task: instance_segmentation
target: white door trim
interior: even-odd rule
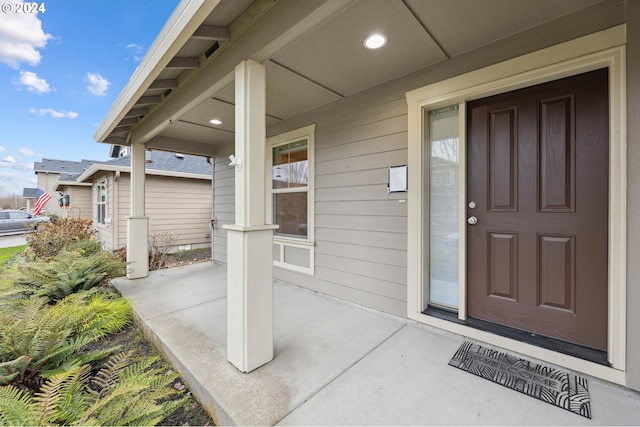
[[[409,171],[408,224],[408,317],[412,319],[550,362],[621,384],[625,382],[626,322],[626,91],[625,57],[626,25],[612,28],[445,80],[407,93],[408,113],[408,159]],[[582,73],[605,67],[609,69],[609,98],[610,106],[609,261],[608,354],[612,368],[576,358],[423,314],[425,263],[425,219],[428,212],[425,208],[425,176],[423,111],[458,104],[460,117],[460,162],[459,179],[460,191],[459,212],[460,260],[459,283],[460,293],[459,318],[466,318],[466,260],[464,255],[466,250],[465,221],[466,205],[465,102]]]

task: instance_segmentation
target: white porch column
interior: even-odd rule
[[[265,225],[265,154],[266,146],[265,67],[253,61],[244,61],[235,68],[235,156],[239,161],[235,175],[235,224],[224,226],[228,235],[227,336],[228,360],[242,372],[249,372],[273,359],[273,245],[272,240],[274,225]]]
[[[127,217],[127,263],[129,263],[127,277],[131,279],[146,277],[148,274],[149,263],[148,250],[148,219],[145,215],[145,147],[141,144],[131,144],[131,173],[130,182],[131,204],[131,212],[129,217]]]

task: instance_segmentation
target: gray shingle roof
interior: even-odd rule
[[[26,198],[36,198],[37,192],[37,188],[29,188],[25,187],[24,189],[23,187],[23,197]]]
[[[81,174],[81,173],[70,174],[68,173],[61,173],[59,177],[59,181],[68,182],[76,181],[77,179]]]
[[[147,162],[145,166],[147,170],[154,170],[187,173],[201,174],[210,176],[212,172],[212,166],[205,157],[152,150],[146,152],[147,158]],[[105,162],[99,162],[106,165],[123,166],[129,167],[131,163],[130,156],[115,159]]]
[[[98,163],[106,163],[102,161],[82,159],[80,162],[75,161],[52,159],[43,158],[41,162],[34,162],[34,172],[50,172],[78,174],[83,172],[92,165]]]

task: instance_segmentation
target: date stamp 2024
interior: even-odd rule
[[[30,14],[45,13],[46,11],[45,3],[29,2],[17,3],[13,3],[5,2],[0,7],[0,11],[5,14]]]

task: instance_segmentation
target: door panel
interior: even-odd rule
[[[489,209],[494,212],[499,211],[517,211],[517,201],[518,197],[517,177],[518,173],[517,154],[518,147],[515,143],[517,124],[517,110],[511,107],[504,110],[491,111],[489,115],[489,138],[488,142],[489,160]]]
[[[468,106],[467,128],[468,160],[467,200],[476,202],[476,208],[467,211],[478,218],[477,224],[467,226],[467,256],[468,316],[603,350],[607,349],[608,231],[608,70],[599,70],[472,102]]]

